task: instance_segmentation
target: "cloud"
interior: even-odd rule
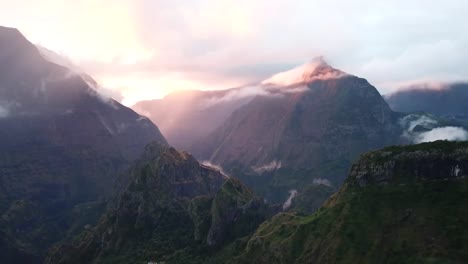
[[[468,131],[462,128],[458,127],[453,127],[449,126],[451,127],[444,127],[436,128],[430,131],[421,133],[416,136],[414,140],[415,144],[416,143],[430,142],[438,140],[461,141],[465,141],[468,140]]]
[[[411,142],[416,144],[426,142],[430,142],[438,140],[461,141],[468,140],[468,132],[464,128],[451,126],[440,127],[438,121],[431,117],[426,115],[411,114],[400,119],[400,124],[403,128],[403,132],[402,136]],[[415,128],[419,127],[419,129]]]
[[[327,179],[321,178],[316,178],[314,179],[313,180],[313,184],[320,185],[325,185],[331,187],[332,187],[332,186],[331,182]]]
[[[282,162],[280,161],[273,160],[273,161],[267,164],[266,164],[259,166],[255,166],[251,168],[255,171],[255,172],[260,174],[264,172],[268,172],[276,170],[281,168],[282,166]]]
[[[290,190],[289,193],[290,194],[288,198],[284,203],[282,207],[284,211],[285,210],[286,210],[291,206],[293,198],[295,198],[296,197],[298,193],[297,190]]]
[[[8,108],[7,108],[4,106],[0,105],[0,118],[5,118],[9,116],[9,112]]]
[[[117,90],[104,87],[96,82],[93,78],[86,73],[84,69],[72,62],[73,61],[64,54],[57,53],[39,45],[37,47],[43,57],[47,60],[54,63],[65,67],[71,70],[63,77],[66,79],[75,77],[79,77],[83,79],[88,85],[90,87],[96,91],[103,101],[107,102],[112,101],[108,99],[113,99],[119,102],[123,100],[122,94]]]
[[[241,100],[245,99],[245,101],[240,104],[239,107],[243,104],[248,103],[252,99],[257,96],[279,97],[283,97],[281,92],[275,92],[263,86],[258,85],[256,86],[246,86],[228,90],[228,92],[220,97],[211,97],[200,102],[202,109],[206,109],[218,104],[232,101]],[[284,89],[284,93],[289,92],[289,93],[296,92],[300,92],[305,90],[301,88],[296,89]]]
[[[411,114],[404,117],[400,120],[400,125],[401,125],[408,131],[412,132],[416,126],[422,126],[427,129],[430,129],[437,125],[438,123],[436,120],[426,115]]]
[[[263,81],[262,80],[262,84],[267,85],[271,85],[288,86],[295,85],[303,83],[307,83],[316,80],[320,80],[337,79],[347,75],[342,72],[331,69],[320,73],[320,67],[323,66],[328,67],[322,57],[319,57],[310,62],[297,67],[290,70],[278,73]]]
[[[202,161],[201,164],[209,167],[213,168],[218,171],[222,174],[227,177],[230,177],[224,170],[220,165],[214,164],[210,161],[209,161],[205,160],[207,161]]]
[[[0,119],[9,117],[10,116],[17,113],[21,106],[22,105],[18,102],[14,101],[5,101],[0,100]]]

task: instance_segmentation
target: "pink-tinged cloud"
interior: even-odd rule
[[[418,80],[434,80],[441,81],[466,80],[468,73],[467,61],[468,31],[466,31],[468,2],[464,0],[430,1],[424,0],[407,1],[335,0],[328,1],[290,0],[229,1],[225,0],[155,0],[45,0],[41,1],[25,0],[6,1],[0,0],[0,24],[19,28],[31,40],[57,52],[64,54],[102,83],[123,93],[126,103],[163,96],[177,89],[220,89],[260,80],[308,61],[315,56],[324,55],[332,65],[346,72],[367,78],[383,92],[391,91],[398,84]]]

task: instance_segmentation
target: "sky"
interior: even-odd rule
[[[344,71],[367,79],[384,94],[403,86],[419,82],[444,82],[468,80],[468,0],[327,0],[235,0],[35,0],[0,0],[0,25],[18,28],[30,41],[54,51],[70,60],[92,76],[103,86],[121,94],[123,103],[129,105],[141,100],[160,98],[172,91],[184,89],[223,89],[262,80],[278,72],[287,70],[322,55],[331,65]]]

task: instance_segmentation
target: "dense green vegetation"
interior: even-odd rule
[[[468,147],[468,141],[461,141],[459,142],[455,141],[451,141],[439,140],[439,141],[423,143],[419,144],[412,145],[398,146],[392,146],[386,147],[381,150],[375,152],[375,153],[382,152],[391,152],[393,156],[402,153],[406,152],[425,151],[439,151],[442,153],[451,153],[456,150]]]
[[[429,182],[415,185],[395,186],[345,187],[315,214],[308,216],[286,213],[280,214],[261,225],[248,243],[246,250],[238,260],[245,263],[277,263],[464,263],[468,258],[468,232],[466,228],[468,224],[468,180],[461,180],[452,182]]]
[[[232,263],[391,263],[465,263],[468,259],[468,206],[468,180],[465,172],[449,180],[432,175],[436,178],[419,178],[409,181],[400,176],[411,177],[413,173],[429,168],[437,172],[445,172],[454,164],[459,164],[464,172],[468,158],[468,142],[452,142],[441,141],[411,146],[391,147],[364,155],[355,167],[364,171],[353,172],[339,192],[331,197],[317,212],[311,215],[305,215],[294,213],[281,213],[261,225],[247,243],[244,249],[234,253],[235,257]],[[371,180],[362,188],[354,178],[363,173],[367,173],[370,168],[381,171],[372,164],[382,164],[374,157],[389,156],[387,161],[395,167],[382,166],[391,177],[384,183],[375,183]],[[434,155],[439,159],[434,161]]]
[[[109,203],[107,212],[102,216],[98,224],[85,230],[71,241],[65,241],[53,248],[47,258],[45,263],[148,263],[148,261],[174,263],[204,263],[222,250],[225,245],[250,234],[268,217],[269,209],[262,200],[238,180],[228,179],[219,172],[211,168],[201,165],[189,154],[155,143],[147,146],[144,155],[128,170],[128,182],[123,181],[117,197]]]

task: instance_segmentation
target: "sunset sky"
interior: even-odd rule
[[[263,79],[273,74],[304,63],[322,54],[330,64],[347,72],[367,78],[372,83],[383,93],[414,82],[468,80],[468,15],[468,1],[464,0],[395,0],[391,1],[359,0],[355,1],[267,0],[202,0],[196,1],[184,0],[13,0],[0,0],[0,25],[18,28],[33,42],[67,57],[98,80],[101,84],[121,94],[125,104],[130,105],[140,100],[159,98],[171,91],[179,89],[222,89]]]

